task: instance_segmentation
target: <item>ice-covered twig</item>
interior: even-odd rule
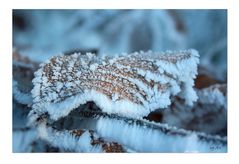
[[[226,152],[226,139],[219,136],[213,136],[202,133],[190,131],[185,130],[170,126],[166,124],[155,123],[142,119],[135,119],[123,117],[116,115],[93,111],[79,111],[75,110],[72,114],[68,115],[66,120],[60,120],[49,125],[63,134],[66,131],[72,131],[72,129],[79,129],[83,128],[92,129],[101,137],[105,139],[114,141],[129,148],[131,150],[138,152],[195,152],[193,151],[202,152]],[[47,131],[46,133],[40,132],[40,134],[46,134],[55,138],[60,136],[54,136],[51,132]],[[221,147],[217,150],[209,150],[213,147]],[[71,121],[67,123],[68,119]],[[65,144],[69,145],[69,142]]]
[[[101,110],[107,113],[116,113],[125,116],[139,118],[147,115],[152,111],[159,108],[165,108],[171,104],[170,97],[177,95],[184,99],[187,104],[191,105],[198,98],[193,88],[194,84],[194,79],[197,73],[197,65],[199,62],[199,56],[196,50],[186,50],[176,52],[168,51],[163,53],[143,52],[126,55],[117,56],[113,58],[99,58],[90,53],[86,54],[74,54],[70,56],[62,56],[54,57],[42,64],[40,69],[35,73],[35,77],[33,81],[34,87],[32,91],[34,105],[33,106],[34,111],[42,113],[46,112],[50,115],[51,119],[56,120],[69,114],[75,108],[89,101],[94,101]]]
[[[137,152],[227,152],[226,139],[218,136],[212,136],[198,133],[190,131],[186,131],[175,128],[166,125],[157,125],[158,128],[154,129],[147,128],[143,126],[135,124],[134,122],[129,124],[124,121],[120,121],[112,119],[100,119],[97,125],[97,131],[99,135],[105,138],[112,138],[116,141],[120,143],[129,147]],[[216,150],[211,150],[211,147],[221,147]]]

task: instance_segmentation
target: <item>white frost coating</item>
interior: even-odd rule
[[[140,116],[145,116],[148,112],[146,109],[142,108],[142,106],[135,104],[129,101],[111,101],[109,98],[102,94],[98,92],[92,90],[90,91],[85,91],[85,93],[76,95],[66,99],[67,100],[58,103],[54,103],[54,104],[50,103],[44,104],[45,109],[44,107],[41,111],[41,107],[37,108],[37,106],[34,107],[38,109],[38,111],[44,113],[46,108],[48,112],[52,120],[57,120],[63,116],[67,116],[72,110],[89,101],[94,101],[98,107],[102,109],[103,112],[110,113],[116,113],[125,116],[129,116],[137,118]]]
[[[199,62],[199,58],[198,60],[199,55],[197,51],[193,49],[191,49],[190,52],[193,57],[189,58],[186,60],[181,60],[180,62],[176,62],[175,64],[169,62],[165,62],[161,60],[160,60],[156,62],[159,67],[167,73],[171,75],[175,78],[179,78],[179,81],[181,81],[183,85],[183,89],[181,89],[181,91],[180,96],[186,100],[186,104],[191,105],[192,105],[193,102],[197,100],[198,97],[197,97],[196,93],[193,88],[194,84],[194,83],[193,79],[196,77],[197,73],[197,66]],[[177,90],[173,90],[174,93],[177,93],[178,88],[175,89]],[[171,57],[173,57],[173,53],[171,51]],[[175,66],[176,64],[176,68]]]
[[[19,103],[28,105],[32,104],[32,99],[33,99],[31,95],[31,94],[22,93],[18,88],[18,84],[17,81],[14,80],[13,83],[13,95],[14,99],[18,101]]]
[[[123,121],[108,119],[103,118],[99,120],[97,124],[97,133],[104,138],[114,141],[116,141],[121,144],[125,145],[125,146],[138,152],[196,152],[226,152],[227,148],[222,145],[216,145],[213,143],[209,143],[198,140],[196,133],[192,133],[185,136],[181,136],[176,134],[172,135],[163,133],[159,130],[148,129],[138,125],[134,124],[129,125]],[[221,147],[218,149],[212,149],[216,147]]]
[[[117,93],[115,93],[114,95],[113,93],[112,100],[113,101],[119,100],[118,99],[119,97]]]
[[[102,148],[99,146],[92,146],[91,144],[91,140],[90,135],[88,131],[84,132],[79,138],[74,137],[73,135],[68,132],[65,131],[61,132],[57,132],[55,131],[51,128],[44,125],[39,125],[38,128],[38,134],[39,134],[41,139],[45,140],[51,144],[53,146],[55,146],[65,150],[67,150],[79,152],[95,152],[95,153],[99,152],[103,152]]]
[[[94,101],[104,112],[111,113],[138,118],[145,116],[149,113],[159,108],[165,108],[171,104],[171,97],[177,95],[185,99],[186,104],[192,105],[193,102],[197,100],[197,96],[193,88],[194,84],[194,79],[197,74],[197,65],[199,62],[197,50],[187,50],[174,52],[168,51],[164,53],[141,52],[137,54],[135,53],[124,56],[118,56],[112,59],[106,58],[98,58],[93,54],[88,53],[87,55],[77,54],[66,56],[55,57],[40,66],[42,67],[35,73],[35,78],[33,81],[34,87],[32,91],[32,95],[34,99],[33,109],[42,113],[49,112],[51,119],[56,120],[67,115],[72,110],[89,101]]]

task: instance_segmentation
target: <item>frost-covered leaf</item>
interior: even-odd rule
[[[194,82],[197,72],[197,65],[199,61],[199,56],[196,50],[186,50],[174,52],[168,51],[163,53],[143,52],[126,55],[126,54],[112,58],[100,58],[91,53],[83,54],[74,54],[70,56],[62,56],[54,57],[42,64],[40,69],[35,74],[35,78],[33,81],[34,87],[32,91],[34,105],[33,106],[34,111],[38,113],[43,113],[47,112],[53,120],[67,115],[73,109],[89,101],[94,101],[101,110],[108,113],[115,113],[126,116],[135,117],[147,116],[149,112],[159,108],[165,108],[172,103],[170,97],[177,95],[184,99],[186,103],[190,105],[197,100],[197,96],[193,88]]]

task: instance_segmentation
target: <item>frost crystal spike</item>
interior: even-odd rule
[[[83,54],[75,54],[68,56],[60,56],[54,57],[42,64],[40,69],[35,73],[35,77],[33,81],[34,87],[32,91],[34,105],[33,106],[34,111],[38,113],[48,113],[51,119],[56,120],[69,114],[69,112],[81,105],[89,101],[93,101],[100,107],[103,112],[119,114],[119,115],[137,118],[145,116],[152,111],[161,108],[165,108],[171,104],[171,97],[178,96],[184,99],[186,104],[190,105],[198,98],[193,88],[194,84],[194,79],[197,74],[197,66],[199,62],[199,53],[195,50],[186,50],[174,52],[169,51],[162,53],[144,52],[134,53],[126,55],[116,56],[112,58],[104,57],[98,57],[91,53]]]
[[[212,152],[226,152],[227,150],[226,144],[227,140],[226,138],[215,135],[209,135],[204,133],[179,129],[170,125],[152,122],[144,119],[135,119],[123,117],[113,114],[109,114],[93,111],[82,111],[82,109],[77,109],[66,117],[52,123],[49,122],[48,118],[43,116],[37,127],[40,138],[47,141],[53,146],[59,147],[63,150],[68,150],[78,152],[207,152],[212,151],[212,147],[220,147]],[[86,129],[92,129],[90,130],[84,130]]]

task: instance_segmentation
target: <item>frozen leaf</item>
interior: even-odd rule
[[[74,54],[70,56],[62,56],[54,57],[42,64],[40,69],[35,73],[35,77],[33,81],[34,86],[32,93],[34,105],[33,106],[34,111],[38,113],[48,113],[53,121],[61,117],[68,115],[71,110],[89,101],[93,101],[103,111],[107,113],[116,113],[120,115],[132,117],[142,117],[147,115],[152,111],[159,108],[165,108],[171,104],[171,97],[177,95],[185,100],[186,104],[192,105],[193,102],[197,100],[197,96],[193,88],[194,84],[194,79],[197,74],[197,65],[199,61],[199,56],[196,50],[187,50],[175,52],[169,51],[163,53],[143,52],[126,55],[117,56],[113,58],[100,58],[91,53],[83,54]]]

